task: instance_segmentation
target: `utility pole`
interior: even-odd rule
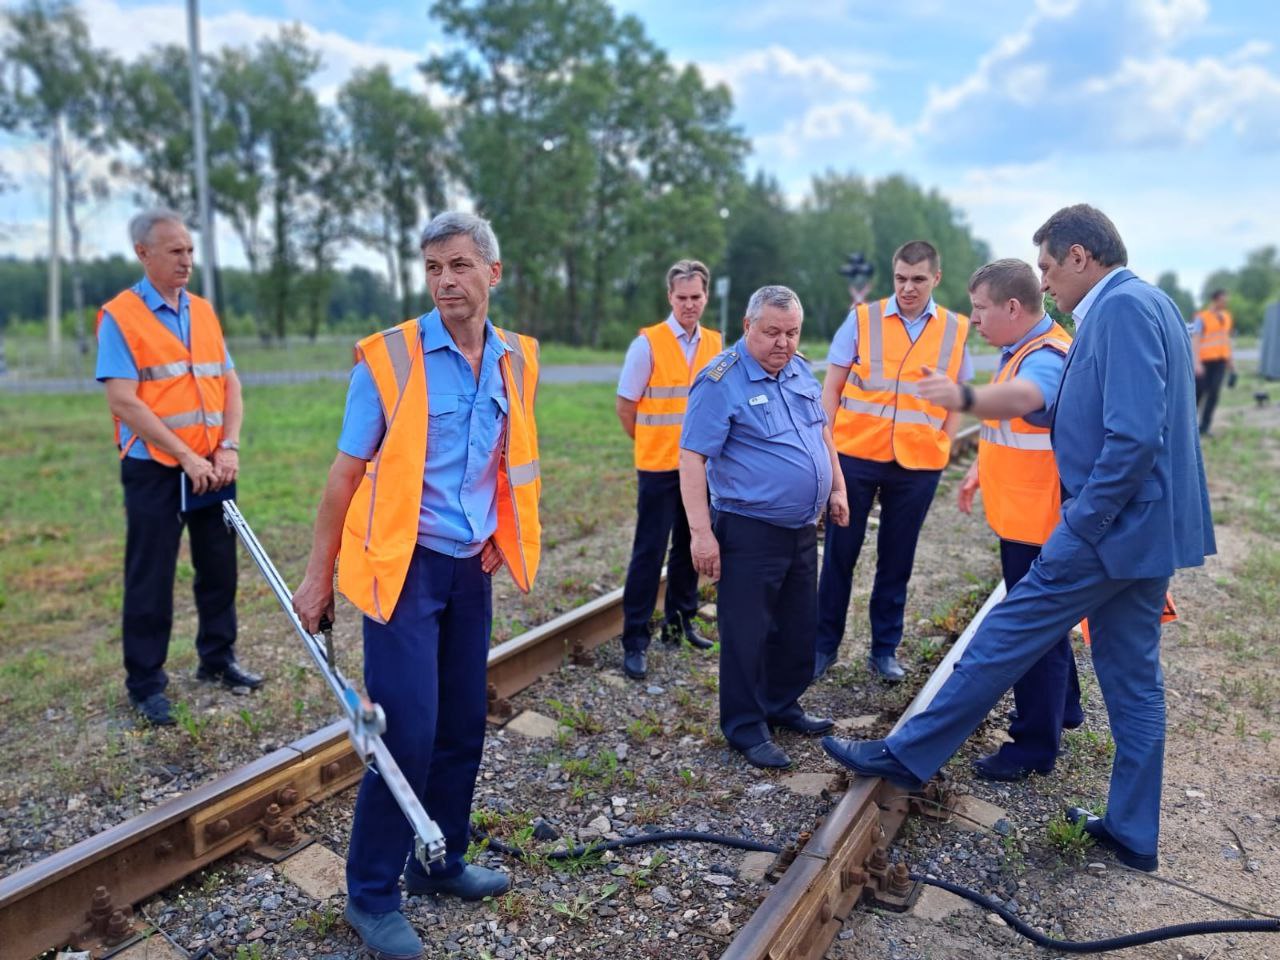
[[[62,144],[61,139],[61,117],[57,117],[52,130],[50,147],[50,231],[47,279],[48,283],[47,300],[48,339],[50,360],[55,362],[59,359],[61,347],[61,329],[60,272],[61,240],[60,235],[61,177],[60,173]]]
[[[187,0],[189,56],[194,158],[196,171],[199,228],[201,240],[202,294],[216,310],[215,276],[216,259],[213,217],[211,208],[207,170],[206,143],[202,101],[201,56],[200,52],[198,0]]]

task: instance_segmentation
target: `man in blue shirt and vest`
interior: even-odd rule
[[[751,295],[744,320],[744,337],[714,360],[694,381],[681,439],[680,464],[681,489],[690,527],[694,565],[699,572],[719,581],[717,610],[720,639],[720,724],[727,741],[756,767],[790,767],[790,757],[772,739],[772,729],[782,728],[813,736],[830,730],[834,721],[808,715],[797,700],[811,682],[816,621],[816,519],[827,508],[835,524],[848,524],[848,506],[818,385],[804,360],[796,357],[804,314],[797,294],[784,286],[765,286]]]
[[[198,618],[195,644],[199,660],[196,677],[243,692],[260,686],[263,678],[242,668],[235,659],[237,565],[234,535],[225,525],[219,503],[183,512],[182,478],[193,495],[219,490],[236,480],[243,407],[240,384],[211,304],[186,290],[193,265],[193,245],[180,213],[154,208],[132,218],[129,235],[146,276],[114,298],[99,313],[96,378],[104,384],[109,407],[116,420],[127,528],[121,641],[129,697],[136,710],[153,725],[173,725],[164,669],[173,621],[173,589],[182,530],[188,529],[195,575],[193,589]]]
[[[1076,624],[1088,617],[1092,635],[1092,655],[1116,746],[1105,817],[1072,807],[1065,814],[1127,865],[1147,872],[1156,870],[1165,729],[1165,702],[1159,653],[1161,621],[1169,579],[1176,569],[1200,565],[1216,550],[1197,425],[1191,343],[1181,316],[1169,297],[1125,268],[1128,254],[1115,226],[1102,212],[1083,204],[1058,210],[1035,234],[1043,289],[1074,318],[1076,329],[1052,412],[1051,441],[1061,479],[1062,517],[1027,573],[988,615],[932,703],[885,740],[860,742],[827,737],[823,748],[842,765],[861,775],[881,777],[917,789],[947,761],[1005,692]]]

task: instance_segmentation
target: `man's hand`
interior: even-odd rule
[[[1205,373],[1205,368],[1203,363],[1199,359],[1195,360],[1193,370],[1195,378],[1200,379],[1204,377]]]
[[[975,495],[979,489],[979,481],[978,466],[976,461],[967,472],[958,490],[957,505],[961,513],[971,514]]]
[[[720,576],[720,552],[718,542],[714,535],[710,530],[699,532],[691,532],[691,554],[695,570],[700,574],[708,576],[711,580],[718,580]]]
[[[917,392],[922,399],[952,411],[959,411],[963,403],[963,391],[959,385],[944,375],[923,365],[922,370],[925,375],[917,384]]]
[[[492,536],[484,545],[480,554],[482,571],[486,574],[493,575],[505,562]]]
[[[829,497],[828,506],[829,510],[828,515],[830,521],[838,526],[845,527],[849,525],[850,515],[846,491],[842,489],[838,490],[833,489]]]
[[[179,461],[180,465],[190,480],[192,493],[198,495],[218,488],[222,484],[217,483],[214,465],[208,460],[188,450]]]
[[[238,454],[237,450],[225,449],[220,447],[213,453],[212,462],[214,473],[214,481],[211,489],[221,489],[236,479],[238,475]]]
[[[318,633],[322,618],[333,622],[335,618],[335,607],[332,574],[327,578],[314,578],[308,574],[293,595],[292,605],[304,627],[311,634]]]

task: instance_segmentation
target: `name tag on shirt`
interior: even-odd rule
[[[769,401],[768,395],[763,394],[750,398],[749,405],[754,406],[765,404]]]

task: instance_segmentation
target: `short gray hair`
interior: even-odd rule
[[[132,245],[137,246],[145,246],[149,242],[152,231],[157,224],[165,222],[173,222],[185,227],[185,219],[181,214],[171,208],[157,207],[145,210],[135,215],[129,222],[129,234]]]
[[[498,241],[489,222],[474,214],[457,211],[449,211],[437,215],[423,229],[420,240],[420,249],[424,250],[427,246],[442,242],[459,235],[469,236],[486,263],[492,265],[500,260],[500,253]]]
[[[797,294],[788,287],[780,285],[767,285],[756,290],[751,296],[746,307],[745,318],[748,322],[754,322],[759,319],[764,307],[769,306],[789,311],[793,308],[800,313],[803,320],[803,307]]]

